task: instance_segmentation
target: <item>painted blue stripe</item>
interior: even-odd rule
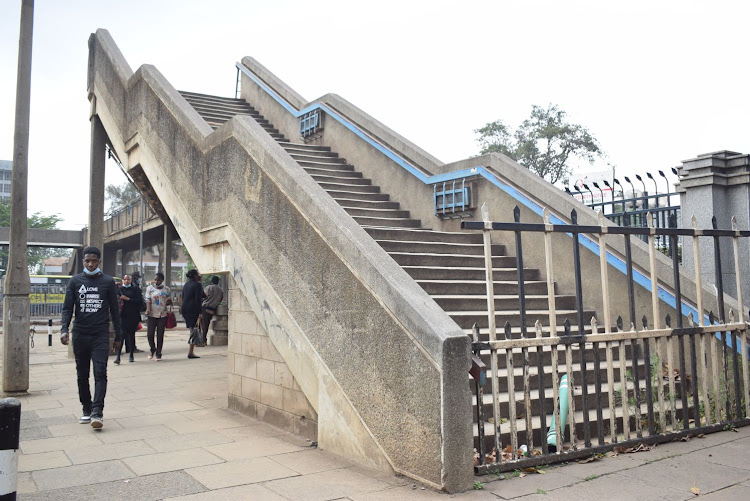
[[[326,106],[316,103],[298,111],[294,107],[240,63],[235,65],[245,75],[265,91],[296,118],[318,109],[324,111],[327,115],[341,123],[346,128],[418,179],[427,185],[458,180],[472,176],[480,176],[496,186],[541,217],[543,213],[543,207],[513,187],[501,181],[482,166],[436,175],[428,176],[393,151],[374,140],[355,125],[350,122]],[[607,263],[623,274],[627,275],[626,263],[621,259],[607,251]],[[676,300],[675,295],[658,285],[658,298],[671,307],[676,309]],[[633,269],[634,282],[651,292],[651,279],[638,271]],[[584,234],[580,234],[580,242],[594,254],[599,256],[599,245]],[[692,316],[695,320],[698,314],[697,309],[683,300],[682,305],[683,314]],[[550,212],[550,222],[559,226],[569,224]],[[731,339],[727,338],[726,342],[731,346]],[[721,333],[717,333],[717,338],[722,339]],[[704,316],[707,325],[709,316]]]

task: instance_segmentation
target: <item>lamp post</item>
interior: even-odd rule
[[[630,184],[632,192],[632,198],[636,198],[636,194],[634,186],[628,176],[624,176],[624,180],[628,183]]]
[[[604,211],[604,198],[603,191],[600,187],[597,182],[592,182],[592,185],[600,191],[600,196],[602,211]]]
[[[584,183],[582,183],[582,186],[588,191],[591,196],[591,202],[593,206],[593,193],[589,187]]]
[[[646,176],[654,182],[655,188],[654,195],[657,195],[658,193],[658,188],[656,180],[650,172],[648,172],[647,171]],[[657,207],[658,205],[658,197],[656,200],[657,202]]]
[[[666,189],[667,197],[667,206],[671,206],[670,194],[671,190],[669,182],[665,174],[662,170],[659,170],[658,172],[660,176],[664,178],[667,186],[667,191]],[[676,169],[672,169],[673,171]]]

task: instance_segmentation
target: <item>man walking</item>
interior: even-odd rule
[[[82,405],[82,414],[79,421],[82,425],[90,423],[94,429],[101,429],[103,425],[103,411],[107,385],[107,366],[109,350],[109,322],[111,317],[117,339],[120,337],[120,320],[117,288],[113,277],[103,274],[100,269],[101,251],[96,247],[88,246],[83,251],[83,272],[72,277],[68,283],[62,312],[61,337],[62,344],[67,345],[69,341],[69,325],[75,311],[75,319],[73,325],[74,340],[73,349],[75,355],[79,398]],[[92,361],[95,384],[94,397],[92,401],[89,383],[90,368]]]
[[[224,294],[222,289],[219,285],[219,277],[215,275],[211,277],[211,284],[204,289],[205,298],[202,303],[201,327],[203,334],[203,339],[207,341],[207,334],[211,319],[216,313],[217,308],[219,304],[223,299]]]

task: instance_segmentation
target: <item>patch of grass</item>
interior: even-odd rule
[[[668,455],[663,457],[650,460],[645,462],[644,464],[650,464],[664,460],[680,456],[682,454],[677,453],[676,454]]]
[[[541,489],[537,489],[535,493],[538,494],[545,495],[548,493],[545,490]]]
[[[476,490],[482,490],[484,487],[484,483],[483,483],[479,481],[475,481],[474,484],[473,489]]]
[[[590,481],[596,479],[600,477],[600,475],[589,475],[582,480],[586,481]]]

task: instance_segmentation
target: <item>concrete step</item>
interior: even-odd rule
[[[390,201],[390,197],[388,194],[380,193],[369,193],[355,192],[337,189],[337,190],[332,189],[330,190],[325,190],[338,202],[345,200],[356,200],[368,202],[386,201]]]
[[[362,173],[354,171],[347,167],[352,167],[347,165],[341,165],[342,169],[338,169],[322,167],[303,167],[306,172],[312,176],[334,176],[340,178],[362,178]]]
[[[476,311],[445,311],[462,328],[471,328],[475,323],[481,327],[487,327],[488,323],[488,315],[486,310],[480,310]],[[520,326],[520,313],[516,310],[505,310],[503,311],[496,311],[495,318],[497,328],[501,331],[507,321],[513,326]],[[546,310],[526,310],[526,321],[527,327],[533,327],[534,323],[538,320],[543,324],[548,323],[550,313]],[[556,314],[557,322],[562,325],[567,318],[571,323],[577,319],[577,311],[570,309],[571,310],[557,309]],[[590,309],[584,312],[584,322],[589,324],[591,317],[595,314]]]
[[[432,297],[445,311],[471,311],[480,308],[486,308],[488,303],[486,294],[480,295],[433,295]],[[511,310],[520,308],[519,301],[519,295],[495,295],[494,300],[496,310]],[[525,302],[526,308],[534,310],[539,309],[547,310],[549,306],[549,297],[546,295],[525,295]],[[566,309],[571,310],[575,308],[575,296],[562,295],[555,296],[557,309]]]
[[[370,229],[366,228],[369,234],[377,240],[395,240],[408,241],[431,242],[482,244],[483,240],[483,235],[476,233],[472,233],[442,232],[425,229],[401,230],[386,230],[378,228]]]
[[[291,144],[293,145],[281,146],[293,157],[298,156],[305,157],[304,159],[312,160],[316,159],[331,158],[339,158],[339,154],[335,152],[327,151],[313,150],[309,150],[297,147],[298,146],[305,146],[303,145]]]
[[[381,219],[387,218],[402,219],[409,219],[410,214],[409,211],[394,209],[384,209],[376,208],[378,209],[364,208],[349,208],[345,207],[346,212],[352,216],[359,216],[376,218]]]
[[[308,167],[322,167],[326,168],[330,166],[347,165],[346,159],[338,157],[318,157],[306,155],[290,154],[301,166]],[[350,166],[352,170],[354,166]]]
[[[437,242],[407,241],[398,240],[377,240],[377,243],[387,251],[442,254],[479,255],[483,255],[484,249],[483,245],[475,244],[464,244]],[[504,245],[496,244],[492,244],[492,253],[496,256],[502,256],[506,254],[506,249]]]
[[[366,185],[359,185],[348,183],[330,183],[324,182],[318,184],[327,191],[341,192],[340,191],[359,193],[368,193],[373,194],[380,193],[380,189],[378,186]]]
[[[406,272],[416,280],[485,280],[485,268],[463,268],[432,266],[401,266]],[[493,279],[501,281],[517,280],[517,270],[514,268],[493,268]],[[539,280],[539,270],[533,269],[525,269],[525,278],[528,280]]]
[[[460,281],[462,280],[417,280],[417,282],[429,295],[464,294],[486,294],[486,280]],[[512,281],[494,281],[494,293],[499,295],[508,294],[513,294],[518,292],[518,282]],[[526,281],[524,285],[527,294],[547,294],[547,283],[544,281]]]
[[[353,219],[363,226],[395,227],[417,227],[421,226],[420,220],[405,218],[401,219],[397,218],[375,217],[361,216],[354,216]]]
[[[397,202],[377,200],[366,200],[344,199],[335,199],[343,208],[362,208],[385,209],[398,209],[401,207]]]
[[[372,184],[370,179],[359,177],[351,177],[344,176],[311,174],[313,178],[320,184],[342,184],[348,186],[371,186]]]
[[[311,151],[330,152],[331,148],[326,146],[310,145],[309,144],[293,143],[289,141],[280,141],[279,144],[284,148],[290,147],[298,150]]]
[[[459,268],[475,268],[484,267],[485,263],[483,256],[452,254],[412,253],[392,252],[388,252],[397,262],[404,266],[437,266]],[[493,268],[511,268],[516,265],[516,258],[508,256],[496,256],[492,258]]]

